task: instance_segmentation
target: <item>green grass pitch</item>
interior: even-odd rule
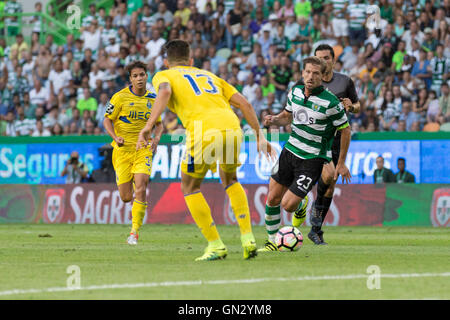
[[[325,240],[329,242],[329,246],[315,246],[305,237],[310,228],[300,227],[305,239],[301,249],[293,253],[273,253],[259,254],[255,260],[243,261],[238,226],[217,226],[230,254],[225,260],[210,262],[194,262],[195,258],[201,255],[206,244],[197,227],[192,225],[144,225],[138,246],[132,248],[125,243],[130,227],[122,225],[71,225],[17,224],[12,225],[0,225],[0,299],[301,299],[450,299],[450,234],[447,228],[353,227],[325,227]],[[80,268],[81,290],[65,290],[68,277],[67,268],[73,264]],[[377,265],[381,270],[380,289],[369,290],[367,286],[367,268],[371,265]],[[260,247],[266,238],[264,227],[253,227]],[[423,273],[440,274],[440,276],[420,277],[391,277],[382,275],[419,274]],[[322,276],[360,275],[356,277],[329,279],[321,278]],[[50,293],[47,288],[58,288]],[[110,285],[127,285],[114,288]]]

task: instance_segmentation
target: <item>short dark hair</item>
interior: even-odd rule
[[[127,71],[129,76],[131,76],[132,70],[137,69],[135,68],[144,69],[145,72],[147,72],[147,66],[144,62],[140,61],[134,61],[125,67]]]
[[[406,163],[406,159],[402,157],[399,157],[397,160],[397,162],[402,161]]]
[[[315,56],[317,51],[323,51],[328,50],[334,60],[335,56],[334,50],[330,45],[326,44],[322,44],[320,45],[315,49],[314,54]]]
[[[326,66],[322,59],[319,58],[314,56],[310,56],[312,57],[308,57],[303,60],[303,69],[306,69],[306,65],[309,64],[317,65],[321,67],[321,73],[325,73],[326,70]]]
[[[183,40],[177,39],[169,41],[164,47],[164,50],[166,58],[170,61],[189,61],[191,49],[189,43]]]

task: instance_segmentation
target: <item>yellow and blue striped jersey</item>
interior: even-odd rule
[[[232,85],[208,71],[188,66],[178,66],[159,72],[153,77],[152,83],[157,92],[160,84],[166,82],[170,83],[172,94],[168,106],[170,110],[177,114],[186,130],[193,133],[194,121],[202,124],[202,132],[212,129],[224,130],[229,129],[240,129],[240,123],[238,117],[231,108],[229,101],[232,95],[238,92]]]
[[[145,94],[141,96],[136,95],[132,90],[131,85],[119,91],[113,95],[108,106],[107,105],[105,116],[113,121],[115,134],[120,137],[124,137],[124,144],[122,148],[129,151],[135,151],[138,139],[138,134],[145,126],[151,114],[151,109],[157,95],[147,90]],[[111,145],[115,148],[117,146],[114,140]],[[161,118],[159,118],[157,122],[161,122]]]

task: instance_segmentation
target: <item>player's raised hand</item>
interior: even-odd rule
[[[144,147],[147,147],[149,142],[151,129],[150,129],[145,128],[141,130],[138,136],[138,140],[136,146],[136,150],[138,150]]]
[[[342,102],[342,103],[344,107],[347,112],[353,112],[353,105],[350,99],[348,98],[343,98],[339,100]]]
[[[351,180],[351,175],[349,170],[345,164],[340,164],[338,163],[336,167],[335,173],[334,176],[334,180],[337,181],[339,175],[343,176],[342,177],[342,183],[349,183]]]
[[[263,125],[267,127],[273,124],[274,116],[272,115],[267,115],[264,117],[263,124]]]
[[[159,138],[155,137],[152,139],[151,146],[151,147],[153,155],[155,155],[157,150],[157,147],[159,143]]]
[[[125,142],[123,137],[117,137],[115,138],[114,139],[114,140],[118,146],[119,147],[123,146],[124,142]]]

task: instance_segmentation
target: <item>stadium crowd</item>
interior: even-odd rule
[[[349,75],[355,83],[361,104],[361,112],[350,116],[352,132],[395,131],[438,131],[450,126],[449,82],[450,78],[450,0],[384,0],[376,1],[349,0],[280,0],[218,1],[210,0],[186,1],[118,0],[109,12],[92,4],[87,15],[81,21],[80,38],[68,35],[66,44],[59,46],[55,44],[52,35],[48,35],[44,44],[39,43],[40,24],[37,18],[29,43],[18,32],[14,43],[8,46],[4,36],[0,36],[0,135],[13,136],[90,135],[104,134],[102,122],[106,107],[112,95],[129,83],[125,66],[136,59],[148,64],[148,86],[150,90],[153,75],[164,68],[161,50],[167,41],[178,38],[186,40],[192,45],[194,66],[209,70],[231,83],[250,101],[261,119],[267,114],[275,114],[281,111],[286,101],[287,90],[300,79],[303,58],[314,54],[314,48],[321,43],[328,43],[334,48],[337,61],[334,70]],[[163,120],[167,134],[183,127],[174,113],[166,111]],[[15,0],[8,0],[3,9],[5,13],[21,12],[21,4]],[[380,8],[379,33],[367,20],[368,15],[376,14],[375,4]],[[17,25],[16,19],[5,17],[3,35]],[[43,6],[38,2],[34,10],[41,11]],[[288,126],[279,129],[283,132],[291,132]],[[249,126],[242,120],[244,129]]]

